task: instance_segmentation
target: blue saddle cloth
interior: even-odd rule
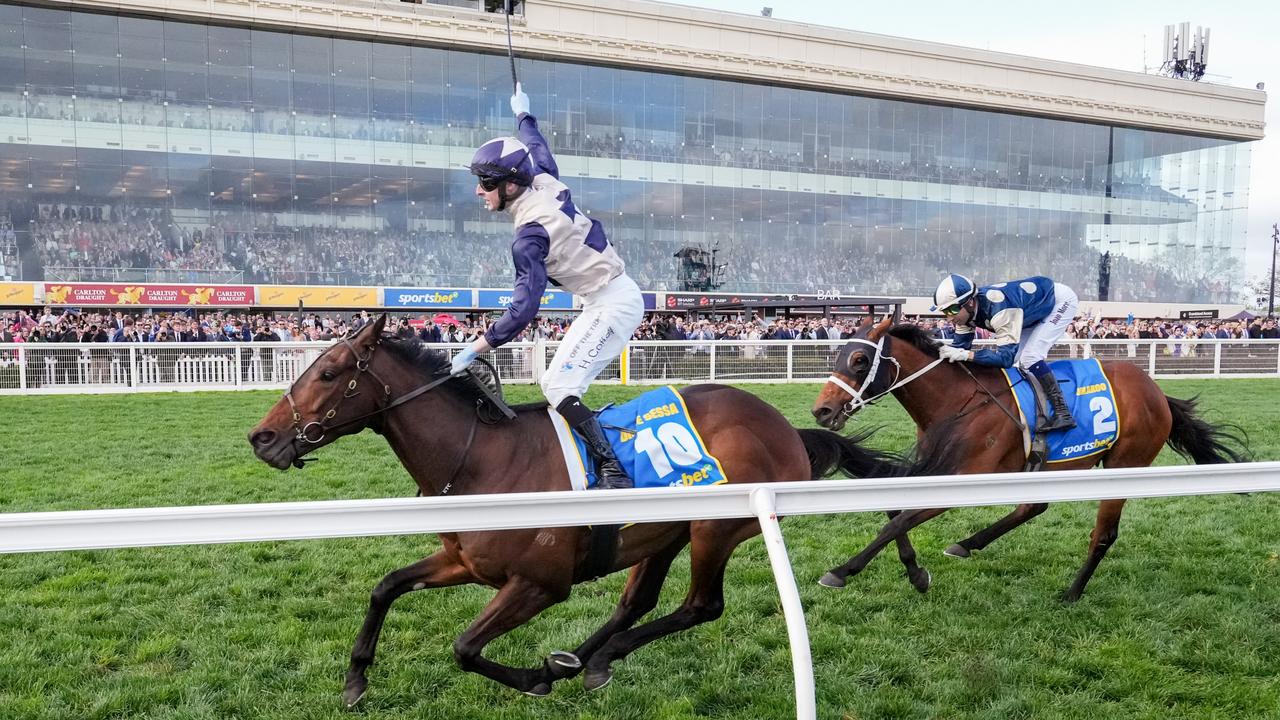
[[[607,407],[600,412],[600,421],[623,468],[633,480],[636,488],[723,484],[728,481],[719,460],[709,453],[692,422],[683,399],[673,387],[667,386],[646,393],[622,405]],[[597,479],[594,465],[582,440],[573,432],[573,437],[587,477],[588,487],[595,486]]]
[[[1118,439],[1119,418],[1110,382],[1096,359],[1058,360],[1050,364],[1077,423],[1076,428],[1048,433],[1046,463],[1065,462],[1099,454],[1108,450]],[[1033,388],[1015,368],[1005,369],[1005,376],[1013,390],[1022,417],[1028,428],[1035,428],[1036,402]]]

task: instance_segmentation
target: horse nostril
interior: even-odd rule
[[[271,445],[275,440],[277,436],[277,432],[267,429],[253,433],[250,437],[251,444],[255,447],[265,447]]]
[[[826,420],[832,413],[831,409],[824,406],[812,410],[813,415],[817,421],[822,422]]]

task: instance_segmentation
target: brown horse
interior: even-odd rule
[[[724,605],[722,588],[726,564],[735,547],[760,531],[754,518],[633,525],[624,529],[610,571],[633,567],[617,608],[607,622],[572,653],[555,652],[538,667],[527,669],[502,665],[481,656],[486,644],[567,598],[573,585],[585,579],[590,531],[580,527],[441,534],[442,549],[427,558],[386,575],[373,590],[367,615],[357,638],[345,682],[344,700],[353,706],[365,692],[380,630],[392,601],[412,590],[475,583],[497,588],[496,596],[453,645],[458,665],[529,694],[548,694],[554,681],[584,672],[587,689],[600,688],[612,678],[611,664],[652,640],[719,617]],[[415,340],[383,335],[385,315],[353,335],[342,339],[312,363],[248,436],[257,457],[276,468],[302,465],[300,457],[343,436],[369,427],[384,437],[424,495],[503,493],[570,489],[567,469],[545,403],[515,407],[515,420],[495,421],[496,415],[478,412],[481,394],[469,377],[450,378],[448,356]],[[700,385],[680,391],[709,451],[720,459],[727,477],[736,483],[807,479],[827,474],[837,466],[854,476],[887,476],[907,471],[893,455],[860,448],[856,441],[826,430],[795,430],[777,410],[748,393],[726,386]],[[691,545],[691,584],[684,602],[671,615],[631,628],[656,605],[671,563],[686,544]]]
[[[876,325],[867,320],[837,356],[832,376],[863,397],[855,399],[833,379],[822,389],[811,412],[820,425],[837,431],[864,404],[891,391],[924,434],[920,452],[950,452],[967,457],[957,457],[961,473],[1011,472],[1023,469],[1027,455],[1012,392],[999,369],[971,364],[939,362],[936,340],[918,326],[907,324],[892,326],[888,318]],[[1113,388],[1119,424],[1118,440],[1104,453],[1050,466],[1055,470],[1086,469],[1101,463],[1108,468],[1149,466],[1164,444],[1198,464],[1248,461],[1245,452],[1228,447],[1228,443],[1245,446],[1241,434],[1208,424],[1195,414],[1195,401],[1167,397],[1144,371],[1127,362],[1103,362],[1102,368]],[[944,512],[946,508],[902,512],[890,521],[867,548],[830,572],[821,581],[829,587],[843,587],[848,576],[858,573],[892,539],[902,543],[910,529]],[[1101,501],[1085,562],[1062,599],[1076,601],[1109,548],[1116,542],[1124,498]],[[986,529],[946,549],[947,556],[965,557],[1047,510],[1047,503],[1023,504]],[[946,451],[922,447],[933,442],[945,443]]]

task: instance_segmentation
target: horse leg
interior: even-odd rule
[[[691,524],[691,580],[689,590],[681,606],[671,613],[635,628],[614,634],[587,662],[583,686],[590,691],[607,685],[612,676],[611,664],[650,642],[670,634],[719,618],[723,611],[723,581],[726,565],[734,549],[744,540],[760,532],[758,522],[754,520],[738,522],[734,527],[733,521],[698,521]]]
[[[948,508],[903,511],[886,524],[875,539],[865,548],[843,565],[833,568],[818,581],[826,587],[841,588],[845,586],[847,577],[858,573],[891,541],[905,534],[911,529],[934,517],[945,512]]]
[[[415,590],[464,584],[473,580],[466,568],[455,563],[442,552],[438,552],[418,562],[387,574],[375,587],[372,592],[366,617],[357,637],[351,656],[351,662],[346,676],[343,696],[347,707],[352,707],[361,699],[367,688],[366,669],[372,665],[380,632],[387,613],[392,603],[400,596]]]
[[[565,599],[568,595],[568,584],[559,592],[521,576],[513,576],[504,585],[476,619],[454,642],[454,652],[457,663],[464,670],[477,673],[530,695],[547,695],[555,678],[547,664],[531,669],[510,667],[485,658],[481,654],[485,646],[494,639],[529,621],[543,610]]]
[[[1089,550],[1085,563],[1079,571],[1074,581],[1062,597],[1063,602],[1074,602],[1079,599],[1094,572],[1109,549],[1115,542],[1118,536],[1118,527],[1125,499],[1103,500],[1099,506],[1095,527],[1091,535]]]
[[[900,560],[904,566],[909,581],[919,592],[924,593],[929,589],[931,582],[931,575],[928,571],[917,564],[917,556],[907,533],[903,533],[895,539]],[[887,511],[887,515],[890,521],[903,511]]]
[[[661,589],[674,559],[688,542],[684,538],[634,566],[614,613],[604,625],[581,644],[570,656],[566,653],[555,653],[548,666],[555,678],[560,679],[576,676],[581,671],[584,664],[614,635],[629,628],[638,620],[657,606]]]
[[[970,556],[971,551],[984,549],[992,542],[1010,531],[1041,514],[1048,508],[1048,503],[1021,504],[1011,512],[993,524],[968,538],[952,545],[943,551],[945,555],[958,558],[966,558]]]

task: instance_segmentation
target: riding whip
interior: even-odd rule
[[[516,69],[512,47],[510,18],[512,13],[512,0],[505,0],[505,9],[507,40],[508,54],[513,85],[513,93],[517,91],[518,83]]]

